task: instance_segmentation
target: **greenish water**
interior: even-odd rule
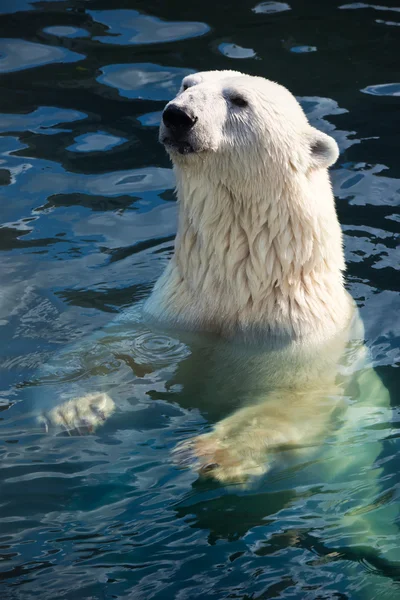
[[[0,0],[0,275],[0,409],[1,470],[0,475],[0,599],[146,599],[238,598],[339,599],[400,597],[400,569],[382,558],[390,544],[399,550],[399,315],[399,105],[400,5],[292,0],[288,3],[245,1],[196,3],[119,0]],[[177,442],[201,432],[235,406],[191,386],[183,387],[175,366],[194,354],[191,345],[134,325],[140,305],[171,254],[177,221],[169,159],[157,141],[160,111],[188,72],[213,69],[238,69],[281,82],[298,96],[312,124],[336,137],[342,153],[331,174],[345,238],[348,288],[360,307],[375,368],[390,392],[392,416],[363,432],[363,445],[380,443],[374,462],[333,482],[326,480],[321,456],[277,467],[248,488],[218,485],[174,464],[170,452]],[[90,386],[104,380],[120,401],[120,412],[92,436],[46,435],[33,421],[33,410],[53,407],[74,387]],[[380,527],[358,544],[343,531],[342,517],[347,509],[364,504]],[[111,346],[104,347],[101,329],[117,317],[124,320]],[[209,364],[200,353],[198,366],[206,382]],[[362,446],[356,441],[348,451],[358,455]],[[36,376],[49,364],[46,380]],[[66,357],[61,353],[72,346],[78,350]],[[365,469],[374,483],[366,484]]]

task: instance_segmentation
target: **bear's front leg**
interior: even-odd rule
[[[243,482],[252,477],[262,475],[270,469],[274,459],[274,452],[280,449],[315,444],[327,430],[332,412],[338,405],[339,396],[319,392],[300,393],[277,392],[270,394],[267,400],[259,404],[240,409],[232,415],[216,424],[211,432],[181,443],[173,450],[177,464],[194,466],[201,475],[213,478],[221,482]]]

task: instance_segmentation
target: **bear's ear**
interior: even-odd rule
[[[307,134],[309,150],[310,152],[311,168],[327,168],[335,163],[339,156],[339,149],[335,140],[326,134],[314,128],[312,128]]]

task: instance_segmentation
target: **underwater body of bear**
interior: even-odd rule
[[[129,314],[117,320],[83,349],[75,346],[69,355],[90,354],[92,345],[117,355],[120,342],[130,336],[131,327],[141,331],[172,331],[174,336],[187,342],[191,352],[181,361],[171,358],[171,385],[179,382],[194,407],[217,413],[216,423],[209,432],[185,441],[175,449],[174,459],[222,482],[249,482],[289,455],[327,452],[325,480],[331,482],[345,472],[367,479],[358,502],[368,506],[378,494],[375,480],[367,473],[381,451],[381,438],[368,439],[355,455],[350,448],[352,439],[359,438],[366,426],[387,421],[390,404],[388,393],[368,361],[363,341],[363,330],[353,301],[346,291],[343,283],[344,260],[341,234],[327,168],[339,157],[335,140],[311,126],[299,104],[287,89],[266,79],[229,71],[212,71],[186,76],[176,97],[165,108],[160,129],[160,141],[165,145],[174,165],[179,206],[179,219],[174,254],[143,307],[142,318],[129,320]],[[106,378],[87,378],[79,390],[66,388],[66,398],[41,416],[47,429],[93,430],[114,414],[130,410],[115,383],[107,389]],[[375,524],[366,510],[343,514],[343,522],[362,544],[377,525],[378,535],[392,535],[390,524]],[[398,560],[397,550],[388,558]],[[60,359],[69,361],[67,350]]]

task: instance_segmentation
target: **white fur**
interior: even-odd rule
[[[183,155],[170,150],[176,176],[179,207],[179,222],[174,255],[145,306],[146,316],[174,327],[215,332],[227,336],[251,338],[275,334],[303,340],[322,340],[331,337],[347,326],[352,310],[352,303],[344,288],[342,274],[344,266],[341,231],[336,214],[327,167],[337,159],[338,151],[333,139],[311,127],[296,99],[282,86],[267,80],[238,73],[217,71],[192,75],[186,78],[173,104],[193,114],[197,120],[189,140],[197,152]],[[230,99],[239,93],[249,104],[244,108],[235,106]],[[166,133],[161,126],[160,138]]]

